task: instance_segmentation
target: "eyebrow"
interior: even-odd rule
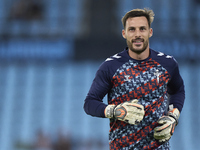
[[[144,26],[139,26],[139,28],[148,28],[148,26],[142,25]]]
[[[135,29],[137,27],[131,26],[129,27],[127,28],[129,29]],[[139,26],[139,28],[149,28],[146,26]]]

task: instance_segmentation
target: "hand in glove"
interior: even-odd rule
[[[180,115],[180,113],[178,109],[176,108],[172,109],[174,110],[169,111],[167,116],[162,116],[162,117],[157,120],[159,121],[157,121],[160,126],[159,126],[155,128],[154,129],[154,138],[158,140],[160,141],[158,142],[164,142],[168,141],[171,137],[173,135],[174,131],[175,128],[178,123],[178,119]]]
[[[137,99],[133,99],[135,100],[128,101],[120,104],[116,106],[114,105],[108,105],[105,109],[105,116],[108,118],[115,118],[122,121],[126,122],[130,124],[137,124],[143,119],[144,115],[145,114],[143,105],[141,105],[137,103],[138,101]]]

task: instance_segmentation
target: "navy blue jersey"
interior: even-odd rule
[[[155,50],[150,49],[150,56],[146,59],[141,61],[132,59],[128,53],[128,48],[123,51],[105,60],[100,67],[97,72],[85,101],[84,109],[87,114],[98,117],[105,117],[104,110],[107,105],[102,100],[107,93],[108,99],[108,104],[113,104],[117,105],[126,101],[129,101],[133,99],[139,99],[138,103],[144,106],[145,110],[145,115],[143,120],[137,125],[131,125],[122,121],[117,120],[113,118],[110,121],[109,141],[110,149],[114,150],[118,149],[122,150],[133,149],[165,149],[169,148],[169,143],[160,144],[153,136],[153,131],[157,125],[157,120],[167,112],[169,104],[173,104],[174,108],[178,108],[181,112],[184,103],[185,95],[184,86],[183,81],[179,73],[178,65],[172,56],[166,55],[164,53],[153,51]]]

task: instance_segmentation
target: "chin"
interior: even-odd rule
[[[134,48],[130,49],[130,50],[135,53],[140,54],[146,50],[143,48]]]

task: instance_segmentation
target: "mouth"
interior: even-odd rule
[[[131,41],[133,42],[132,43],[136,45],[140,45],[145,41],[142,39],[135,39]]]

